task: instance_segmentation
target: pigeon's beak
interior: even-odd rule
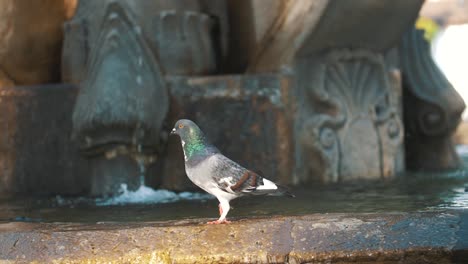
[[[171,135],[175,135],[176,134],[176,130],[174,127],[170,133]]]

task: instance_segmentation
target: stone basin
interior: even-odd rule
[[[443,179],[426,174],[423,182],[415,174],[412,180],[402,180],[398,182],[332,186],[316,188],[308,187],[293,190],[297,197],[293,199],[278,197],[255,197],[235,200],[229,216],[233,223],[224,225],[207,225],[216,215],[216,201],[205,196],[201,199],[166,203],[101,206],[96,205],[96,200],[88,198],[55,197],[51,198],[16,197],[14,201],[0,198],[0,263],[468,263],[468,189],[465,171],[445,174]]]
[[[239,199],[232,202],[233,209],[228,216],[233,223],[226,225],[206,225],[217,216],[216,200],[204,196],[200,199],[160,203],[100,206],[96,198],[76,197],[13,197],[0,199],[0,263],[468,263],[468,184],[466,169],[443,173],[409,173],[397,181],[319,186],[305,186],[291,190],[297,195],[295,199],[280,197],[259,197]],[[466,163],[467,155],[461,153]]]
[[[91,224],[77,223],[35,223],[13,222],[0,224],[0,254],[2,263],[200,263],[375,263],[467,263],[468,259],[468,210],[441,210],[436,212],[343,214],[339,213],[294,216],[239,219],[227,225],[205,225],[206,219],[194,219],[183,221],[166,221],[135,223],[100,222]]]

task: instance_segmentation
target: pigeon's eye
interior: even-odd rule
[[[185,126],[183,124],[179,124],[178,128],[179,126],[179,129],[181,129]]]

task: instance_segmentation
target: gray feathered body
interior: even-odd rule
[[[227,200],[231,200],[238,197],[246,195],[257,195],[270,194],[278,192],[278,187],[272,182],[250,171],[218,152],[207,155],[203,159],[196,162],[186,161],[186,172],[190,180],[207,192],[217,197],[221,197]]]

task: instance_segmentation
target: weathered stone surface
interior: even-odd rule
[[[141,175],[145,178],[147,186],[184,190],[194,188],[185,175],[180,142],[175,138],[170,138],[168,146],[163,148],[161,153],[153,153],[142,147],[140,156],[137,148],[133,149],[117,144],[111,144],[89,150],[85,149],[85,154],[92,159],[80,158],[78,143],[71,138],[71,108],[78,92],[77,86],[38,86],[3,89],[0,98],[0,106],[7,115],[2,115],[0,124],[4,132],[0,146],[2,156],[0,160],[2,165],[2,193],[20,192],[73,194],[84,193],[95,195],[110,194],[119,189],[122,183],[126,183],[131,190],[140,186]],[[244,165],[270,178],[286,184],[291,183],[291,175],[294,167],[293,124],[291,109],[295,108],[290,94],[292,82],[289,76],[261,75],[239,76],[201,77],[171,77],[166,80],[170,89],[172,106],[166,125],[162,129],[162,137],[167,141],[168,133],[177,119],[183,117],[192,118],[197,121],[211,139],[225,154]],[[45,139],[37,141],[37,137]]]
[[[402,34],[416,18],[423,1],[407,1],[403,0],[393,1],[381,1],[377,2],[365,0],[353,1],[285,1],[278,12],[276,18],[266,33],[260,31],[257,35],[261,35],[261,41],[255,43],[253,55],[249,62],[249,72],[264,72],[277,71],[284,65],[291,65],[295,58],[302,58],[329,49],[360,48],[383,52],[397,44]],[[265,1],[258,0],[259,4],[271,5]],[[249,36],[244,36],[248,40]],[[274,12],[273,8],[270,12]]]
[[[219,58],[226,49],[226,26],[224,1],[219,1],[215,4],[209,5],[203,1],[196,0],[172,1],[163,0],[159,1],[132,1],[124,0],[114,1],[106,0],[100,1],[80,0],[77,12],[73,19],[65,24],[65,33],[64,48],[62,58],[62,75],[65,82],[80,83],[85,77],[84,75],[88,67],[86,63],[89,59],[91,47],[95,46],[103,30],[110,30],[100,27],[110,14],[121,15],[118,19],[122,19],[121,11],[107,12],[109,5],[116,5],[122,8],[125,17],[131,17],[131,31],[137,32],[141,39],[148,47],[150,53],[145,55],[158,62],[160,68],[165,74],[186,75],[195,75],[213,73],[216,69]],[[213,35],[215,31],[223,29],[223,32],[218,32],[218,36]]]
[[[171,136],[167,146],[163,145],[157,157],[153,150],[142,147],[129,148],[120,144],[99,145],[94,148],[80,148],[77,141],[72,141],[71,136],[72,126],[71,111],[79,89],[75,86],[39,86],[10,88],[2,90],[0,107],[5,114],[0,120],[0,126],[4,132],[0,146],[3,175],[1,191],[5,193],[15,192],[72,194],[83,193],[94,195],[110,194],[119,189],[122,183],[126,183],[131,190],[140,186],[141,176],[145,179],[147,185],[156,188],[161,187],[178,190],[184,190],[196,188],[185,176],[182,154],[179,141]],[[291,183],[291,176],[294,166],[292,110],[294,106],[291,95],[292,83],[290,76],[276,75],[258,75],[238,76],[200,77],[171,77],[166,80],[171,96],[171,109],[167,120],[161,131],[161,138],[168,140],[168,133],[177,119],[183,117],[194,119],[203,128],[207,135],[225,154],[244,165],[270,178],[285,184]],[[80,157],[80,149],[85,155],[91,159]]]
[[[239,32],[246,51],[240,58],[247,60],[249,72],[280,71],[284,65],[291,67],[295,80],[296,109],[292,110],[296,115],[294,119],[294,145],[296,169],[293,182],[297,183],[312,180],[323,182],[334,182],[342,180],[365,179],[374,179],[390,177],[404,170],[403,133],[401,110],[401,81],[397,64],[388,65],[383,56],[397,44],[400,37],[415,19],[423,1],[372,2],[368,1],[341,2],[325,1],[284,1],[280,3],[257,0],[235,4],[235,8],[246,10],[250,7],[253,11],[247,12],[247,25],[253,25],[254,30]],[[272,6],[262,13],[262,18],[254,18],[255,10],[265,10],[265,6]],[[265,22],[270,23],[270,27],[263,26]],[[351,9],[357,12],[349,13]]]
[[[328,48],[336,49],[345,48],[360,48],[380,52],[384,52],[398,44],[402,35],[414,22],[424,1],[423,0],[407,1],[405,0],[385,1],[359,0],[357,1],[330,1],[330,2],[315,29],[304,42],[303,47],[299,52],[298,57],[310,55]],[[353,9],[353,13],[348,11]]]
[[[227,61],[226,65],[222,65],[224,72],[233,73],[241,73],[245,72],[252,58],[256,46],[272,25],[277,17],[285,7],[286,0],[247,0],[243,1],[227,0],[229,25],[229,47]]]
[[[207,136],[224,154],[268,178],[284,183],[291,183],[291,176],[294,160],[292,137],[293,130],[291,110],[294,108],[291,96],[292,84],[291,80],[288,76],[276,75],[235,75],[237,76],[201,77],[186,78],[180,77],[174,77],[167,79],[172,96],[170,113],[168,119],[168,131],[178,118],[188,118],[193,120],[200,126]],[[163,186],[172,189],[184,189],[190,186],[195,187],[189,181],[185,175],[182,152],[179,139],[170,137],[167,152],[162,155],[167,157],[165,169]]]
[[[254,1],[256,9],[266,9],[276,13],[270,27],[263,31],[256,32],[256,39],[252,46],[249,59],[248,72],[267,72],[279,70],[281,66],[291,64],[297,55],[307,39],[313,33],[322,17],[330,1],[326,0],[312,1],[303,0],[295,1],[283,1],[277,10],[266,7],[272,5],[267,1]],[[261,30],[262,23],[255,22],[255,25]],[[256,19],[261,21],[261,18]]]
[[[256,0],[236,1],[230,0],[228,4],[230,28],[230,48],[228,54],[228,62],[226,66],[229,72],[241,73],[247,70],[251,72],[261,71],[265,72],[278,70],[281,65],[289,62],[301,46],[305,38],[311,33],[328,3],[328,0],[319,1],[297,0],[292,1],[286,0]]]
[[[225,7],[223,0],[211,6],[204,1],[193,0],[189,1],[97,1],[81,0],[75,17],[65,25],[66,36],[64,46],[62,62],[63,80],[78,84],[82,87],[73,114],[74,134],[85,152],[92,160],[92,195],[99,195],[117,192],[115,187],[124,182],[132,189],[140,185],[139,177],[128,172],[141,170],[138,174],[143,173],[156,161],[164,146],[162,128],[169,106],[169,97],[164,75],[198,75],[214,73],[225,49],[226,43],[224,35],[218,32],[220,27],[225,27],[224,16]],[[122,163],[112,159],[121,159]]]
[[[89,168],[86,175],[90,182],[89,190],[87,194],[93,196],[111,196],[122,191],[123,183],[128,190],[135,190],[144,184],[157,188],[162,183],[162,159],[157,160],[153,153],[147,153],[143,152],[139,153],[135,150],[134,152],[125,146],[118,146],[106,151],[103,155],[99,155],[88,157]]]
[[[374,179],[390,177],[404,170],[403,157],[400,149],[402,149],[403,128],[399,113],[398,91],[389,79],[390,72],[387,68],[382,55],[364,50],[334,50],[322,56],[317,56],[312,59],[304,59],[299,61],[296,67],[298,79],[297,96],[300,108],[295,122],[296,182],[312,180],[324,182],[333,182],[357,179]]]
[[[139,174],[144,172],[145,168],[139,173],[130,173],[139,167],[147,167],[156,160],[156,156],[161,147],[161,128],[169,107],[169,99],[160,64],[147,42],[140,25],[125,1],[115,2],[83,2],[80,6],[86,9],[102,7],[105,11],[98,17],[93,13],[84,15],[81,9],[70,26],[75,29],[69,32],[78,40],[74,47],[71,42],[69,49],[64,52],[78,52],[70,57],[83,55],[86,59],[79,57],[80,61],[71,61],[68,68],[77,70],[77,75],[84,74],[80,90],[73,113],[73,132],[81,147],[92,160],[92,195],[115,194],[121,183],[125,183],[133,190],[140,185]],[[87,67],[80,71],[80,64]],[[79,77],[69,77],[73,80],[79,80]],[[84,23],[90,18],[91,24]],[[89,46],[89,56],[81,52],[88,52]],[[121,161],[123,167],[117,166]]]
[[[436,21],[440,25],[444,26],[454,24],[464,24],[468,23],[468,2],[464,1],[454,0],[445,0],[443,1],[425,1],[425,3],[422,7],[420,12],[420,16],[424,17],[428,17]]]
[[[78,91],[77,87],[68,85],[45,85],[43,86],[29,86],[0,89],[0,131],[2,131],[0,141],[0,193],[23,193],[49,194],[58,193],[79,194],[87,191],[89,187],[89,178],[87,177],[88,163],[80,157],[77,146],[71,142],[71,111]]]
[[[400,53],[403,81],[404,120],[406,131],[405,139],[406,157],[406,162],[409,169],[418,170],[451,169],[459,167],[460,163],[451,141],[451,137],[460,121],[461,115],[466,106],[463,100],[433,61],[430,52],[429,45],[423,36],[423,32],[412,28],[405,34],[399,49]]]
[[[225,154],[272,179],[285,183],[298,183],[310,180],[326,182],[390,177],[404,169],[403,134],[401,103],[401,65],[404,80],[412,83],[406,99],[418,102],[409,104],[419,109],[405,112],[405,120],[417,121],[416,113],[423,115],[417,124],[425,126],[418,142],[407,138],[423,155],[408,153],[429,164],[441,164],[447,168],[457,160],[452,147],[447,141],[462,108],[451,90],[435,88],[434,97],[423,95],[434,91],[423,86],[446,86],[443,76],[432,79],[421,77],[411,63],[400,63],[393,47],[414,19],[422,2],[401,0],[380,2],[362,0],[353,2],[290,0],[215,1],[204,0],[178,1],[81,0],[75,18],[64,25],[66,36],[63,49],[62,64],[63,79],[81,86],[73,117],[74,134],[82,153],[91,159],[87,177],[91,176],[91,194],[98,195],[112,193],[124,182],[132,189],[139,185],[141,176],[153,187],[161,186],[181,190],[192,186],[185,177],[179,145],[175,138],[167,141],[167,132],[178,118],[191,118],[198,122],[214,142]],[[424,71],[436,73],[425,51],[406,56],[402,48],[401,56],[425,65]],[[15,150],[6,148],[2,166],[7,175],[13,175],[16,161]],[[273,71],[277,74],[263,75],[213,76],[217,72],[246,72]],[[0,68],[0,85],[11,86],[17,83],[6,68]],[[4,14],[18,11],[10,6],[25,5],[23,1],[5,1]],[[0,29],[7,41],[12,33],[7,22]],[[19,132],[8,127],[4,142],[11,140]],[[56,5],[67,15],[67,4],[77,1],[69,0]],[[26,101],[17,100],[3,106],[15,109]],[[65,117],[68,108],[59,102],[57,106]],[[15,123],[15,116],[4,117],[6,124]],[[11,178],[5,177],[5,186],[12,186]],[[28,128],[41,121],[28,121]],[[440,133],[432,131],[435,127],[442,129]],[[444,114],[448,122],[440,123]],[[42,9],[50,2],[43,1]],[[193,77],[199,75],[212,75],[208,77]]]
[[[154,44],[162,64],[166,73],[173,75],[199,75],[213,73],[216,69],[216,61],[214,45],[211,33],[212,33],[215,22],[207,14],[199,13],[200,12],[167,10],[162,12],[155,18],[153,23],[154,31]]]
[[[295,217],[275,217],[266,219],[238,220],[229,225],[204,225],[205,219],[175,222],[135,223],[131,224],[113,223],[87,224],[59,224],[6,223],[0,224],[0,259],[5,262],[28,263],[32,261],[39,263],[217,263],[305,263],[313,262],[342,263],[460,263],[467,260],[466,234],[468,217],[466,211],[449,211],[434,213],[407,213],[346,215],[342,214],[310,215]]]
[[[114,141],[133,142],[140,144],[157,144],[159,140],[159,132],[168,108],[168,94],[158,62],[153,56],[142,35],[134,28],[138,26],[127,10],[117,4],[109,4],[102,24],[100,33],[91,51],[86,77],[76,103],[73,115],[74,129],[76,134],[83,142],[83,147],[89,148],[106,142],[93,142],[94,138],[90,135],[98,130],[113,127],[121,127],[125,130],[129,130],[130,134]],[[99,136],[96,140],[107,141]],[[86,139],[80,137],[90,137]]]
[[[41,0],[37,1],[19,0],[2,0],[0,4],[0,52],[0,87],[6,87],[12,84],[19,85],[26,85],[56,82],[60,80],[60,54],[63,35],[62,30],[62,24],[72,14],[77,0]]]

